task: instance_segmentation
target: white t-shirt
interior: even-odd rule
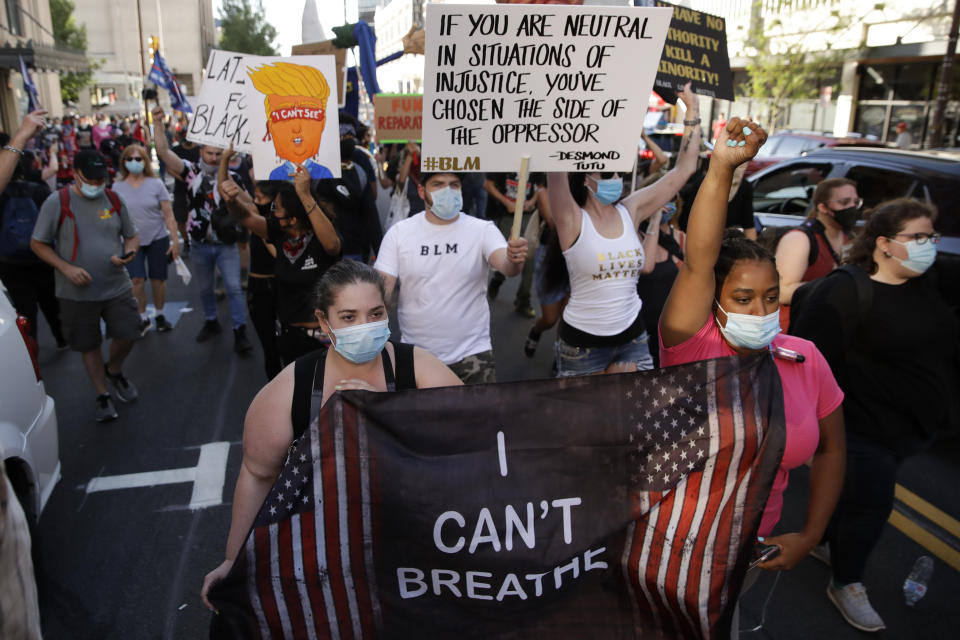
[[[487,277],[490,257],[496,250],[507,247],[504,237],[494,224],[461,213],[453,223],[442,225],[428,222],[425,211],[392,225],[382,240],[375,267],[379,271],[397,278],[400,283],[398,313],[402,341],[424,348],[446,364],[455,363],[468,356],[491,349],[489,307],[486,299]]]

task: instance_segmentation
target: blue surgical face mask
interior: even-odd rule
[[[906,268],[919,274],[923,273],[933,265],[937,256],[937,246],[933,241],[928,239],[924,244],[919,244],[916,239],[905,242],[894,240],[892,241],[906,246],[908,258],[904,260],[897,259]]]
[[[617,201],[621,196],[623,189],[623,183],[622,179],[618,177],[595,180],[597,184],[597,190],[594,195],[601,203],[609,205]]]
[[[720,303],[716,301],[718,308],[727,316],[726,326],[720,325],[719,319],[715,316],[719,329],[729,343],[736,347],[754,350],[766,349],[781,331],[779,309],[765,316],[758,316],[746,314],[730,313],[723,309]]]
[[[80,192],[88,199],[96,199],[105,191],[105,185],[93,185],[85,183],[80,183]]]
[[[124,165],[127,171],[132,174],[139,174],[143,173],[144,169],[144,165],[142,160],[129,159],[125,161]]]
[[[448,186],[441,189],[430,192],[432,203],[430,207],[431,212],[439,218],[443,220],[453,220],[460,212],[463,205],[462,192],[458,189],[454,189]]]
[[[390,335],[388,320],[360,324],[338,329],[331,329],[335,340],[334,347],[339,354],[352,363],[361,364],[373,360],[383,349]]]

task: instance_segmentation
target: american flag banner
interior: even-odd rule
[[[212,638],[569,638],[656,639],[729,637],[733,610],[754,544],[756,532],[786,441],[780,380],[769,354],[712,360],[651,372],[387,393],[349,392],[335,394],[320,411],[313,406],[310,429],[297,441],[263,505],[230,574],[208,596],[218,609],[211,628]]]

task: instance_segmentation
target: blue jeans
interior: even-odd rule
[[[199,286],[203,311],[207,320],[216,320],[218,316],[216,297],[214,291],[215,268],[219,268],[225,285],[233,328],[239,327],[245,324],[246,318],[245,302],[241,284],[240,261],[237,245],[225,245],[217,243],[193,242],[192,259]]]
[[[618,363],[635,363],[639,371],[653,369],[653,362],[648,345],[649,337],[645,330],[640,336],[622,345],[613,347],[579,347],[571,345],[560,339],[555,342],[558,371],[558,377],[567,377],[587,375],[604,372],[608,366]]]

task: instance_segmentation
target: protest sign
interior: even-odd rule
[[[590,6],[460,5],[430,4],[427,10],[422,171],[516,171],[521,154],[531,155],[530,171],[629,171],[633,164],[647,103],[671,16],[670,9]]]
[[[324,407],[312,401],[310,427],[295,443],[228,576],[211,589],[209,598],[218,611],[210,638],[553,638],[709,638],[729,636],[732,614],[786,440],[781,383],[772,358],[764,354],[747,358],[728,358],[633,374],[380,393],[351,391],[332,395]]]
[[[655,83],[655,88],[668,102],[675,103],[677,94],[687,82],[693,82],[693,90],[698,94],[726,100],[734,100],[733,83],[728,54],[724,18],[657,0],[655,6],[673,8],[673,13]]]
[[[247,80],[246,65],[257,57],[220,50],[212,50],[206,64],[206,73],[203,78],[187,133],[187,139],[200,145],[212,145],[226,148],[232,143],[236,151],[249,152],[252,147],[252,142],[245,85]]]
[[[374,108],[375,112],[374,125],[376,141],[382,143],[391,143],[413,141],[420,141],[422,129],[422,116],[423,96],[419,94],[377,94],[374,98]]]
[[[244,73],[247,77],[246,92],[254,169],[258,179],[289,180],[300,164],[315,179],[340,177],[339,119],[338,115],[334,56],[259,57],[245,67]]]

